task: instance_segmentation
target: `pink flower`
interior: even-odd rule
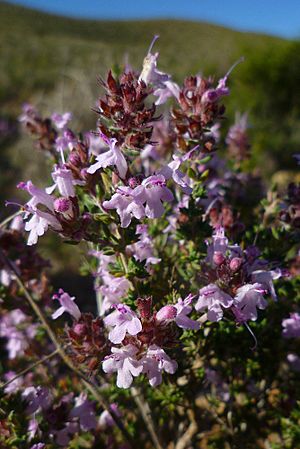
[[[157,61],[159,53],[152,54],[151,52],[154,45],[159,36],[155,35],[149,47],[147,55],[144,60],[143,64],[143,68],[138,81],[143,81],[146,85],[151,84],[157,87],[164,87],[164,83],[169,80],[170,76],[164,73],[157,70]]]
[[[158,386],[162,381],[162,372],[164,371],[171,374],[174,374],[178,367],[177,362],[173,360],[167,355],[163,349],[155,345],[151,345],[147,351],[146,355],[142,358],[143,366],[143,372],[148,376],[149,382],[152,387]]]
[[[25,226],[25,230],[29,232],[27,244],[30,246],[36,244],[38,240],[38,237],[42,236],[48,229],[50,227],[57,231],[61,231],[62,229],[61,225],[54,215],[49,214],[51,213],[44,212],[40,210],[31,210],[29,209],[32,214],[32,216],[30,220],[26,222]]]
[[[100,314],[103,315],[106,311],[110,309],[113,304],[119,303],[121,298],[125,296],[127,292],[130,287],[130,283],[124,276],[120,277],[115,277],[111,275],[107,271],[107,273],[103,275],[102,279],[104,283],[99,289],[99,290],[103,296],[103,300],[101,306]]]
[[[207,253],[208,253],[207,257],[207,261],[213,265],[214,263],[214,256],[216,252],[219,255],[223,255],[225,258],[225,255],[228,249],[228,240],[226,236],[225,235],[225,231],[223,227],[218,227],[213,234],[212,239],[212,243],[208,243]]]
[[[52,177],[55,183],[54,185],[47,189],[45,190],[49,193],[52,193],[55,188],[57,187],[61,196],[64,197],[75,197],[75,193],[74,186],[75,182],[73,178],[72,171],[66,168],[62,167],[56,166],[52,174]]]
[[[238,321],[242,322],[250,320],[255,321],[257,318],[257,308],[262,310],[267,307],[267,301],[262,297],[265,291],[262,285],[257,283],[252,284],[246,284],[239,288],[236,295],[234,299],[234,304],[233,313],[237,309],[238,313],[236,315]]]
[[[142,363],[136,359],[136,355],[138,350],[134,345],[130,344],[120,348],[113,347],[111,350],[112,354],[106,357],[102,363],[102,368],[105,373],[110,373],[117,372],[117,386],[120,388],[128,388],[132,385],[133,377],[136,377],[142,373],[143,367]]]
[[[272,298],[276,301],[277,299],[277,295],[274,287],[273,280],[279,279],[282,275],[282,271],[280,269],[276,269],[276,270],[267,271],[261,270],[257,270],[252,272],[251,274],[251,278],[253,282],[255,282],[259,283],[271,294]]]
[[[95,157],[97,162],[89,167],[87,171],[88,173],[92,174],[101,168],[105,168],[109,166],[116,166],[120,177],[123,179],[125,179],[128,168],[126,160],[120,149],[116,145],[118,140],[114,139],[110,139],[112,140],[108,140],[110,149],[107,152],[99,154]]]
[[[296,338],[300,337],[300,314],[296,313],[291,313],[289,318],[284,319],[282,322],[283,331],[282,333],[285,338]]]
[[[190,178],[179,169],[182,163],[189,159],[195,150],[194,148],[185,155],[180,157],[180,156],[173,155],[173,160],[166,166],[159,171],[160,174],[164,176],[167,181],[172,178],[174,182],[180,186],[185,194],[192,194],[192,189],[191,184],[192,182]]]
[[[17,188],[27,191],[32,197],[28,203],[26,204],[31,208],[36,209],[38,205],[42,205],[47,207],[46,208],[53,212],[53,206],[54,198],[49,194],[48,194],[46,190],[41,189],[37,188],[30,180],[26,182],[27,183],[22,182],[17,185]]]
[[[177,314],[175,318],[175,321],[178,327],[185,329],[190,329],[195,330],[199,329],[200,325],[197,321],[193,320],[187,316],[191,313],[192,309],[192,305],[193,295],[188,295],[185,299],[179,298],[177,303],[173,306],[177,309]]]
[[[51,118],[55,125],[58,129],[64,129],[68,123],[72,118],[72,113],[70,112],[66,112],[62,114],[57,113],[53,113],[51,116]]]
[[[91,401],[88,400],[86,393],[81,393],[75,400],[75,407],[71,410],[70,414],[70,418],[78,418],[80,427],[84,431],[88,431],[96,428],[97,424],[94,407]]]
[[[126,246],[126,250],[133,254],[134,258],[139,261],[146,261],[145,264],[147,268],[151,264],[155,264],[160,263],[161,259],[154,257],[153,250],[154,245],[152,240],[148,233],[148,229],[147,225],[137,225],[136,230],[136,234],[140,234],[140,239],[136,243]]]
[[[180,91],[180,89],[178,85],[174,82],[170,80],[168,80],[163,82],[163,87],[160,87],[156,89],[153,93],[153,95],[158,97],[156,101],[155,100],[155,105],[161,105],[165,103],[168,99],[168,98],[173,97],[177,99],[179,99]]]
[[[132,189],[126,186],[117,188],[117,193],[115,193],[109,201],[104,201],[102,206],[106,209],[115,209],[120,217],[121,221],[121,227],[127,228],[131,222],[132,217],[139,219],[143,218],[145,215],[145,209],[142,203],[138,198],[141,191],[141,186],[137,186],[136,188]]]
[[[60,152],[62,156],[62,160],[64,161],[63,152],[64,150],[69,149],[70,151],[76,146],[77,142],[76,136],[73,133],[73,132],[68,129],[64,130],[64,131],[62,136],[57,137],[55,144],[57,152]]]
[[[28,387],[23,391],[22,396],[26,401],[27,403],[26,413],[31,414],[36,413],[39,409],[46,410],[51,406],[52,402],[52,397],[48,389],[49,388],[38,386],[36,387],[32,386]]]
[[[195,305],[195,309],[201,312],[207,309],[207,317],[211,322],[220,321],[223,317],[223,307],[228,308],[232,306],[233,300],[230,295],[227,294],[223,291],[215,284],[210,284],[199,291],[199,296],[196,304]]]
[[[101,414],[99,418],[99,425],[101,429],[104,429],[108,427],[112,427],[116,424],[114,419],[109,410],[104,410]],[[120,418],[121,417],[121,413],[117,404],[116,403],[112,403],[109,408],[114,414],[115,415]]]
[[[0,320],[0,337],[7,339],[6,348],[8,352],[8,357],[11,359],[22,356],[30,344],[30,340],[36,335],[38,325],[34,324],[31,324],[27,316],[19,309],[16,309],[6,313]]]
[[[70,297],[70,295],[62,290],[61,288],[58,293],[58,295],[54,295],[53,298],[58,300],[61,306],[60,308],[55,311],[52,315],[52,319],[56,319],[61,316],[64,312],[68,312],[75,320],[79,320],[81,313],[78,307],[75,302],[75,297]]]
[[[166,186],[166,181],[164,176],[159,174],[151,176],[142,181],[142,185],[144,188],[137,197],[140,202],[146,203],[145,210],[146,216],[150,218],[158,218],[162,216],[164,212],[164,208],[162,202],[171,202],[174,198],[172,193]]]
[[[109,333],[109,338],[112,343],[117,344],[121,343],[124,339],[127,331],[132,336],[137,335],[142,329],[142,325],[139,319],[135,313],[127,305],[119,304],[114,306],[116,310],[106,317],[104,320],[105,325],[115,327]]]

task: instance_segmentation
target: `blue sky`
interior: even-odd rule
[[[75,17],[101,19],[127,19],[164,18],[178,18],[211,22],[242,30],[268,33],[285,37],[300,37],[300,0],[177,0],[50,0],[8,0],[12,3],[16,3],[46,11]]]

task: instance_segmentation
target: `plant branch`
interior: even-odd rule
[[[26,374],[31,371],[35,368],[41,364],[45,363],[48,360],[52,358],[59,353],[58,348],[51,353],[40,360],[39,360],[31,365],[25,369],[21,371],[12,378],[6,382],[0,385],[0,389],[3,389],[11,383],[18,379],[20,377]]]
[[[142,395],[141,391],[136,387],[131,387],[131,390],[132,396],[141,414],[147,429],[150,435],[155,448],[156,449],[163,449],[163,447],[160,442],[157,433],[155,429],[155,425],[153,421],[150,408],[147,402],[143,396]]]
[[[193,411],[189,409],[187,412],[188,417],[190,422],[190,424],[187,429],[181,437],[180,437],[175,446],[175,449],[184,449],[189,445],[191,444],[193,436],[194,436],[198,429],[198,428]]]
[[[20,210],[16,212],[5,219],[0,223],[0,229],[2,228],[16,217],[19,215],[23,213],[23,212],[24,211]]]

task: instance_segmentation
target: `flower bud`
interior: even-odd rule
[[[213,260],[214,264],[218,266],[225,262],[225,256],[219,251],[215,251],[213,255]]]
[[[243,261],[242,260],[241,258],[236,257],[234,258],[230,261],[230,265],[229,266],[231,271],[234,272],[238,271],[241,266]]]
[[[59,197],[61,198],[57,198],[54,202],[54,207],[55,211],[63,215],[65,217],[63,218],[69,219],[74,217],[73,208],[72,202],[67,198],[63,197]]]
[[[128,184],[132,189],[136,187],[141,184],[141,179],[138,177],[131,177],[130,179],[129,177]]]
[[[177,314],[177,310],[174,306],[170,305],[166,305],[159,310],[156,315],[156,321],[161,322],[169,321],[174,319],[175,318]]]
[[[151,317],[152,299],[153,298],[150,297],[146,298],[138,298],[137,301],[137,307],[141,318],[144,319],[148,319]]]
[[[86,333],[87,329],[85,324],[81,323],[76,323],[73,329],[74,331],[77,335],[82,336]]]

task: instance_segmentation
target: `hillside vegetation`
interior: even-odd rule
[[[244,33],[205,23],[168,20],[128,21],[105,21],[77,20],[47,14],[2,2],[0,6],[1,25],[0,30],[0,100],[2,105],[0,118],[12,126],[13,132],[2,135],[0,156],[1,172],[0,188],[2,198],[12,195],[12,187],[17,179],[34,178],[36,182],[44,176],[43,158],[36,154],[36,165],[29,156],[32,150],[31,141],[14,130],[23,101],[33,102],[44,115],[56,111],[71,110],[75,115],[74,129],[90,129],[95,127],[95,116],[91,111],[100,92],[96,79],[99,75],[104,77],[108,68],[120,61],[128,62],[139,70],[153,34],[160,34],[160,39],[156,46],[160,53],[159,68],[173,74],[176,81],[180,83],[186,73],[194,74],[200,72],[222,76],[241,55],[245,56],[245,62],[237,67],[232,74],[230,81],[232,93],[226,101],[228,118],[232,119],[236,110],[243,112],[248,110],[253,130],[253,155],[267,176],[282,168],[293,169],[295,163],[291,155],[299,150],[300,129],[299,125],[300,107],[298,81],[300,77],[300,43],[259,34]]]

